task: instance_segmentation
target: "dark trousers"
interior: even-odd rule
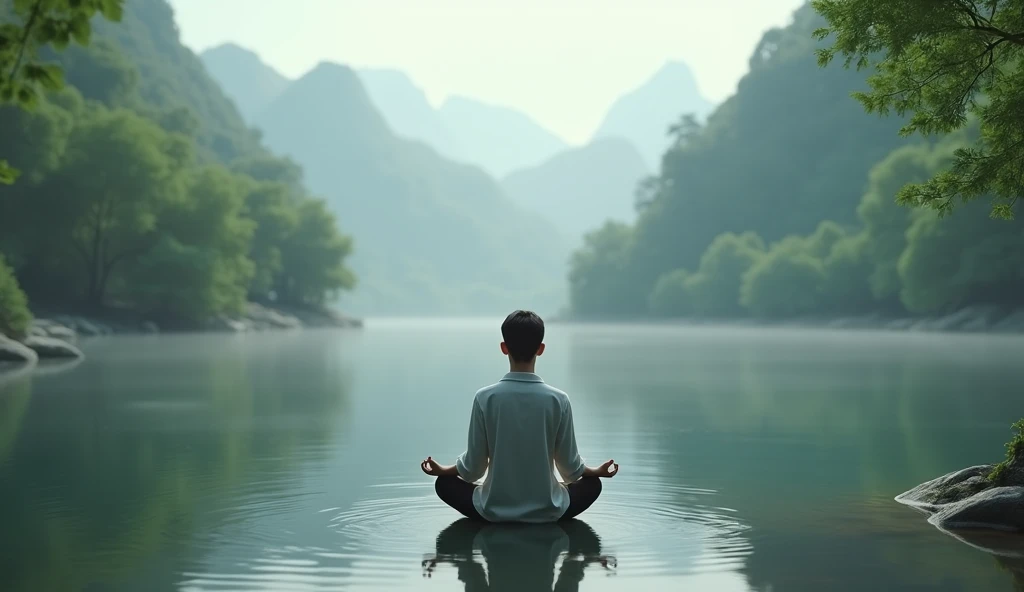
[[[458,512],[470,519],[484,521],[473,505],[473,493],[478,485],[467,482],[456,476],[444,476],[436,478],[435,490],[439,498]],[[602,490],[602,484],[599,477],[586,477],[566,485],[570,496],[570,505],[561,519],[568,520],[574,518],[589,508],[598,498]]]

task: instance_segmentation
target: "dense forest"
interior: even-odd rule
[[[356,279],[344,262],[353,247],[322,200],[312,197],[303,186],[301,170],[292,162],[271,155],[206,72],[197,58],[180,44],[171,9],[164,0],[126,0],[120,23],[94,19],[92,32],[59,53],[40,43],[40,61],[61,65],[66,85],[49,84],[55,91],[0,105],[0,154],[20,173],[15,183],[0,187],[0,311],[0,332],[17,334],[24,330],[27,315],[17,301],[19,283],[34,307],[122,314],[172,327],[200,327],[217,315],[238,313],[248,300],[300,307],[320,307],[337,291],[353,287]],[[28,27],[30,20],[9,11],[4,20]]]
[[[946,169],[979,132],[974,124],[948,136],[905,138],[898,133],[907,118],[869,116],[850,93],[867,90],[867,73],[853,68],[820,68],[814,50],[826,46],[813,35],[826,21],[805,4],[788,27],[767,32],[751,57],[749,73],[741,80],[737,92],[701,124],[691,117],[672,129],[676,144],[664,155],[660,175],[644,184],[638,198],[638,221],[633,225],[610,223],[589,233],[571,261],[570,281],[572,308],[577,317],[621,317],[786,318],[814,316],[944,314],[975,305],[1007,310],[1019,307],[1024,285],[1020,252],[1024,252],[1024,227],[1021,222],[991,219],[989,204],[971,201],[946,218],[931,208],[904,208],[894,197],[908,183],[921,183]]]

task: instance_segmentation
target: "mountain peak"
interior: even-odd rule
[[[685,62],[668,60],[654,74],[638,87],[620,96],[613,104],[593,137],[621,136],[629,139],[638,147],[650,167],[656,169],[670,143],[667,133],[669,126],[677,121],[683,114],[694,113],[702,120],[712,110],[712,104],[703,97],[691,68]]]
[[[223,56],[242,57],[252,59],[263,63],[261,58],[256,52],[232,42],[227,42],[204,50],[200,55],[204,57],[209,56]]]
[[[256,115],[280,94],[290,84],[290,80],[265,63],[258,54],[253,51],[233,43],[227,43],[206,50],[199,55],[207,71],[221,86],[224,91],[235,103],[246,122],[251,123]]]

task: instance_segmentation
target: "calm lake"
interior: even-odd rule
[[[1021,562],[996,558],[932,528],[923,516],[892,501],[899,492],[954,469],[1000,459],[1012,421],[1024,415],[1024,338],[1012,337],[769,329],[551,325],[537,372],[572,396],[580,449],[589,462],[615,458],[622,470],[579,523],[525,528],[466,526],[433,495],[432,483],[417,467],[427,454],[449,463],[464,447],[472,393],[505,373],[497,320],[377,321],[360,331],[317,331],[239,336],[120,337],[84,342],[88,360],[72,368],[48,368],[27,378],[7,377],[0,387],[0,588],[6,592],[79,591],[536,590],[905,591],[1010,591]]]

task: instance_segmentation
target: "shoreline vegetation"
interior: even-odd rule
[[[552,317],[548,322],[555,323],[645,324],[663,326],[707,326],[763,328],[790,327],[853,330],[878,330],[900,332],[976,333],[985,334],[1024,334],[1024,309],[1006,311],[994,307],[978,306],[964,308],[948,314],[931,316],[888,316],[880,314],[871,314],[829,317],[825,316],[805,316],[771,319],[743,317],[683,317],[661,318],[646,316],[589,317],[562,313]]]
[[[7,357],[59,356],[81,357],[72,342],[80,335],[188,330],[242,331],[320,326],[355,326],[359,322],[330,312],[328,305],[358,281],[349,263],[354,240],[342,230],[352,223],[336,214],[324,198],[309,191],[301,166],[267,148],[258,132],[248,126],[193,53],[180,44],[171,7],[163,0],[106,0],[97,19],[97,3],[21,3],[0,11],[5,26],[0,37],[19,51],[0,52],[0,63],[7,74],[0,86],[0,151],[8,176],[0,175],[0,328]]]

